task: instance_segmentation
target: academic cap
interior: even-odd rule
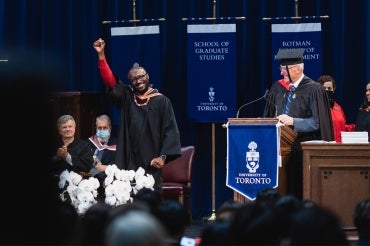
[[[303,54],[305,50],[304,48],[295,48],[297,49],[292,48],[290,49],[280,49],[276,55],[276,59],[280,60],[281,65],[292,65],[296,64],[303,63]]]

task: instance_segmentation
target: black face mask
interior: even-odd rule
[[[326,92],[328,96],[330,104],[330,107],[333,108],[335,100],[334,99],[334,91],[332,91],[326,90]]]

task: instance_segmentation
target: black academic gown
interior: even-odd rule
[[[102,164],[107,165],[115,164],[116,152],[116,150],[112,150],[107,148],[107,149],[100,150],[102,151],[102,156],[100,160]],[[117,138],[113,136],[109,136],[111,137],[108,140],[107,145],[110,146],[117,145]],[[93,153],[95,153],[95,151],[97,148],[91,140],[90,142],[90,137],[87,141]]]
[[[136,106],[134,99],[134,95],[130,87],[118,81],[114,87],[107,92],[112,99],[115,105],[121,109],[118,143],[116,157],[116,164],[119,168],[129,170],[136,170],[141,167],[155,178],[155,189],[161,192],[162,188],[162,170],[151,166],[150,163],[153,158],[163,155],[167,155],[166,162],[173,160],[181,155],[181,149],[180,136],[175,116],[171,102],[166,96],[162,95],[151,97],[149,103],[143,106]]]
[[[102,164],[105,165],[110,165],[115,164],[116,160],[116,152],[117,138],[113,136],[110,136],[109,140],[108,138],[107,146],[112,146],[115,148],[110,148],[102,149],[101,151],[101,155],[99,159]],[[101,184],[103,184],[106,177],[106,176],[105,172],[101,172],[94,168],[94,169],[90,170],[90,173],[99,180]],[[93,154],[95,154],[95,153],[98,148],[94,143],[94,140],[98,141],[96,136],[95,135],[86,140],[89,145],[91,149]],[[101,147],[101,143],[95,143],[97,144]]]
[[[97,199],[101,201],[104,201],[105,197],[105,191],[104,184],[105,178],[108,176],[104,173],[106,172],[101,172],[94,168],[89,172],[94,176],[92,177],[94,177],[98,179],[101,185],[99,186],[98,191],[98,195]],[[116,155],[116,151],[114,148],[112,149],[107,148],[100,151],[102,151],[101,159],[100,157],[100,162],[104,165],[110,165],[115,164],[116,160],[115,161]],[[95,151],[99,148],[94,144],[92,139],[94,139],[98,141],[96,136],[93,136],[86,140],[93,154],[95,154]],[[107,146],[112,146],[117,145],[117,138],[111,135],[109,139],[108,138]]]
[[[295,91],[295,95],[293,98],[288,115],[294,118],[308,118],[313,117],[315,121],[319,123],[319,130],[310,132],[297,132],[297,137],[294,143],[293,143],[291,155],[286,164],[287,180],[287,192],[297,196],[298,198],[302,198],[303,186],[303,164],[301,142],[312,140],[317,140],[334,141],[334,133],[332,124],[329,99],[322,85],[314,81],[305,75]],[[282,114],[285,104],[286,99],[289,91],[277,81],[272,85],[267,98],[264,113],[264,117],[273,117]]]
[[[75,138],[67,147],[68,151],[72,158],[72,166],[66,161],[64,159],[60,159],[56,156],[53,157],[53,161],[54,175],[58,175],[65,170],[73,171],[77,173],[84,172],[88,172],[93,166],[94,161],[93,158],[93,154],[89,145],[86,141]],[[55,149],[55,153],[59,147],[63,146],[63,143],[61,139],[59,139]]]
[[[355,129],[355,131],[367,131],[368,133],[368,140],[370,143],[370,112],[369,112],[363,110],[359,110],[356,118]]]
[[[318,140],[333,141],[334,139],[332,121],[331,122],[330,104],[326,93],[321,84],[314,81],[305,75],[295,91],[295,96],[292,101],[288,115],[294,118],[308,118],[312,117],[319,123],[320,129],[318,132],[297,132],[302,141],[313,140]],[[266,106],[264,112],[264,117],[273,117],[282,114],[288,93],[287,89],[277,82],[272,85],[266,100]]]

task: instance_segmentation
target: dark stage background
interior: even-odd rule
[[[56,79],[50,82],[61,81],[56,84],[57,91],[90,91],[103,93],[104,89],[98,74],[96,54],[91,43],[99,37],[109,40],[109,28],[119,24],[103,25],[102,20],[128,20],[133,18],[131,0],[0,0],[0,59],[8,59],[10,63],[38,64],[46,72],[50,72]],[[192,122],[187,118],[186,65],[186,26],[189,22],[182,21],[182,17],[213,17],[213,0],[137,0],[136,5],[136,19],[166,18],[165,22],[159,22],[163,47],[163,57],[162,62],[164,82],[161,91],[172,100],[181,133],[182,145],[195,145],[196,151],[192,185],[193,217],[201,217],[210,215],[212,211],[212,123],[200,123]],[[348,122],[354,122],[358,106],[364,98],[366,82],[370,80],[370,0],[300,0],[298,7],[298,16],[314,16],[329,15],[328,19],[322,19],[323,61],[323,73],[333,75],[337,82],[336,99],[343,107],[346,113]],[[262,17],[290,17],[295,15],[295,0],[217,0],[216,5],[216,17],[230,17],[245,16],[246,20],[237,20],[237,88],[235,92],[238,106],[262,96],[271,83],[271,71],[278,73],[278,69],[272,68],[271,53],[271,21],[263,21]],[[232,198],[232,190],[225,186],[226,168],[226,130],[219,124],[215,124],[216,208],[224,201]],[[257,117],[262,115],[263,102],[244,108],[239,117]],[[211,24],[210,20],[192,23]],[[284,20],[278,23],[295,23],[292,21]],[[228,23],[222,20],[215,23]]]

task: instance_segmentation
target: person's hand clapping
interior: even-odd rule
[[[57,149],[57,156],[62,159],[65,159],[67,157],[68,153],[67,147],[65,146],[63,146]]]

